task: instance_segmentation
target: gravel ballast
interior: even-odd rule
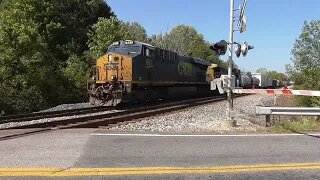
[[[76,109],[86,108],[95,107],[92,105],[89,104],[91,103],[76,103],[74,104],[62,104],[58,106],[54,107],[44,110],[40,111],[41,112],[57,111],[65,110]]]
[[[124,124],[110,128],[108,130],[121,131],[146,132],[160,132],[158,133],[167,132],[185,133],[204,132],[208,132],[224,130],[246,130],[253,131],[261,126],[256,124],[263,124],[255,114],[255,106],[257,105],[268,106],[272,105],[274,96],[267,95],[263,95],[255,94],[234,99],[235,120],[237,124],[237,127],[230,128],[226,129],[221,129],[220,125],[225,119],[227,103],[226,101],[218,102],[186,109],[178,112],[173,112],[160,115],[143,119],[141,121]]]
[[[41,123],[57,121],[64,120],[73,119],[83,117],[85,117],[99,115],[107,114],[112,113],[119,112],[122,110],[107,110],[105,111],[93,113],[84,114],[78,115],[66,116],[50,118],[46,118],[29,121],[19,122],[12,122],[1,124],[0,125],[0,129],[10,128],[13,127],[17,127],[25,125]]]

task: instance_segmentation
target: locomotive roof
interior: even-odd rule
[[[155,48],[153,45],[146,43],[138,41],[128,40],[119,40],[121,41],[116,41],[111,44],[110,46],[115,46],[130,45],[143,45],[148,46],[152,48]]]
[[[204,60],[197,58],[192,58],[194,63],[200,64],[208,66],[212,65],[211,64],[211,63],[205,60]]]
[[[114,42],[108,47],[120,47],[121,49],[126,45],[134,45],[139,46],[141,47],[142,45],[145,46],[155,49],[156,47],[150,44],[138,41],[128,40],[122,40]],[[193,63],[198,64],[204,65],[206,66],[210,66],[211,64],[211,63],[205,60],[198,58],[193,57],[189,57],[185,56],[187,58],[191,58]],[[173,52],[173,51],[168,50],[160,48],[156,48],[163,50]],[[123,51],[119,50],[117,51],[121,52]],[[182,55],[181,57],[183,57]]]
[[[147,46],[154,48],[156,47],[150,44],[138,41],[135,41],[135,43],[137,43]]]

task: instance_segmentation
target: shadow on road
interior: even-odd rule
[[[320,135],[314,135],[302,132],[295,131],[290,129],[287,129],[294,133],[301,134],[312,137],[316,138],[320,138]]]

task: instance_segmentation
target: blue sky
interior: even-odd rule
[[[246,41],[255,46],[255,49],[250,51],[245,58],[234,58],[234,61],[238,64],[241,69],[254,72],[257,68],[264,67],[270,70],[275,70],[281,72],[285,72],[285,64],[291,63],[291,57],[290,53],[296,38],[298,38],[305,20],[309,21],[312,20],[320,19],[320,0],[248,0],[246,11],[247,23],[247,31],[241,34],[236,31],[234,41]],[[132,0],[106,0],[119,19],[126,21],[137,21],[144,27],[149,35],[169,31],[177,25],[182,24],[191,25],[196,28],[199,33],[203,34],[206,40],[212,43],[220,40],[229,38],[229,14],[230,0]],[[242,0],[235,0],[235,6],[238,7]],[[228,56],[223,56],[222,59],[226,60]]]

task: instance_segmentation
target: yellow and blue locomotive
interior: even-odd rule
[[[93,77],[94,82],[89,85],[90,103],[94,105],[100,105],[115,106],[121,102],[133,100],[146,101],[150,101],[158,99],[163,99],[185,97],[189,97],[201,95],[208,95],[216,92],[210,90],[210,82],[217,76],[214,71],[218,65],[196,58],[181,56],[174,52],[155,47],[149,44],[139,42],[130,40],[118,41],[113,43],[109,46],[106,54],[96,60],[95,73]]]

